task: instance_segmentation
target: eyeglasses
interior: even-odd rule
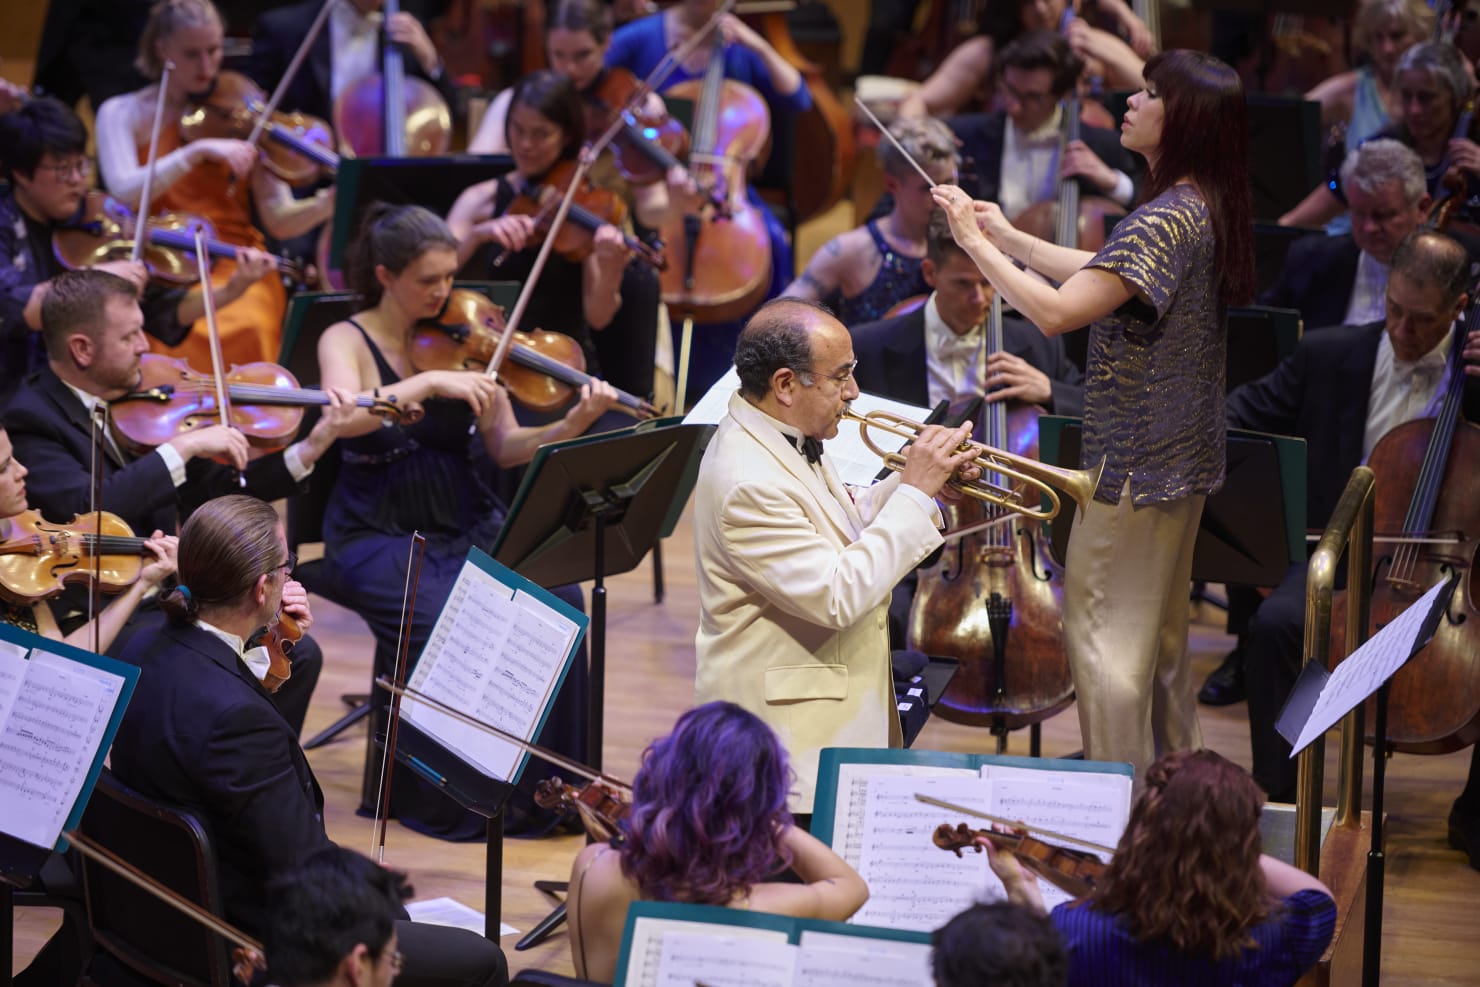
[[[290,551],[285,562],[274,567],[273,571],[283,570],[286,575],[291,575],[296,568],[298,558],[295,552]]]
[[[834,374],[828,374],[809,368],[791,368],[803,378],[804,386],[813,386],[813,382],[808,378],[817,377],[831,380],[842,386],[846,386],[853,378],[858,362],[855,358],[844,371]]]
[[[1045,93],[1031,92],[1021,92],[1004,80],[1000,84],[1004,93],[1013,100],[1025,106],[1036,106],[1043,105],[1056,99],[1055,94],[1049,92]]]
[[[402,953],[398,950],[391,950],[388,955],[388,959],[391,972],[395,974],[401,973],[403,966],[404,958]]]
[[[65,182],[75,178],[86,181],[93,175],[94,163],[84,156],[71,161],[55,164],[38,165],[35,170],[39,172],[43,171],[50,172],[54,175],[57,181]]]

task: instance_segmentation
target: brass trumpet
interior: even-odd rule
[[[966,495],[988,504],[1038,520],[1048,520],[1057,516],[1062,507],[1059,491],[1065,492],[1083,511],[1093,496],[1104,468],[1104,461],[1089,469],[1070,469],[1052,466],[968,439],[959,450],[977,449],[977,457],[971,464],[982,468],[983,478],[968,484],[951,480],[951,485]],[[869,429],[873,428],[913,442],[926,426],[890,412],[878,411],[862,416],[849,408],[842,419],[858,422],[863,443],[893,471],[903,471],[906,457],[901,453],[882,449],[870,436]],[[990,475],[1021,482],[1011,487],[987,481]],[[1026,495],[1037,491],[1031,503]],[[1048,507],[1041,506],[1043,498],[1047,500]]]

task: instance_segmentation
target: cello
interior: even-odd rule
[[[1062,635],[1063,571],[1051,560],[1047,535],[1040,522],[1021,516],[960,538],[947,546],[936,565],[920,570],[918,589],[911,606],[907,629],[907,646],[925,653],[958,656],[962,665],[934,710],[947,720],[990,729],[1002,754],[1011,730],[1034,725],[1066,708],[1074,698],[1073,685]],[[1021,404],[1009,411],[1005,401],[987,404],[981,425],[987,445],[1036,459],[1039,407]],[[986,522],[985,505],[972,498],[942,507],[950,529]],[[987,353],[1003,349],[1001,298],[994,294],[987,330]]]
[[[1475,486],[1480,470],[1480,427],[1461,418],[1466,379],[1460,357],[1467,328],[1480,325],[1480,302],[1473,297],[1465,317],[1458,321],[1445,394],[1437,417],[1412,420],[1393,428],[1378,441],[1367,461],[1375,474],[1374,521],[1378,535],[1398,535],[1391,552],[1378,556],[1372,583],[1370,631],[1385,626],[1439,580],[1460,573],[1461,580],[1429,644],[1396,672],[1390,681],[1387,740],[1399,752],[1422,754],[1448,753],[1480,741],[1480,621],[1475,576],[1480,540],[1480,493]],[[1332,601],[1333,654],[1343,654],[1345,597]]]
[[[1019,229],[1061,246],[1097,252],[1105,243],[1105,218],[1125,216],[1126,210],[1108,197],[1098,195],[1082,196],[1078,179],[1061,176],[1058,180],[1058,191],[1056,199],[1035,203],[1022,211],[1012,221]],[[1070,94],[1064,102],[1064,126],[1058,157],[1061,169],[1068,144],[1082,140],[1083,102],[1077,91]],[[1092,99],[1087,105],[1098,107],[1098,103]]]

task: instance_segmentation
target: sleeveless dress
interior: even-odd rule
[[[464,402],[434,397],[424,402],[425,417],[413,425],[384,427],[340,443],[342,466],[324,518],[325,575],[372,629],[380,653],[393,654],[398,641],[410,534],[419,529],[427,539],[411,633],[409,657],[413,667],[463,566],[469,547],[491,552],[503,524],[504,511],[492,492],[489,476],[496,467],[482,455],[481,440],[470,432],[475,416]],[[482,839],[485,819],[468,812],[409,772],[398,772],[394,812],[405,825],[429,835],[458,840]],[[539,743],[578,759],[585,757],[586,687],[584,645],[558,696]],[[383,388],[401,380],[364,328],[350,318],[372,352]],[[518,790],[532,793],[534,784],[550,772],[532,759]],[[555,594],[583,610],[579,586],[554,588]],[[521,813],[533,814],[533,806],[515,804],[507,821],[518,831]]]
[[[886,312],[896,304],[911,296],[928,294],[930,290],[921,273],[922,259],[905,256],[894,249],[884,237],[876,220],[869,220],[865,228],[883,259],[880,268],[872,282],[859,295],[849,298],[836,291],[825,301],[845,326],[851,327],[883,318]]]

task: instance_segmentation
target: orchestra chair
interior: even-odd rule
[[[98,948],[128,969],[160,983],[204,987],[233,987],[228,944],[219,936],[151,894],[88,859],[81,864],[88,927]],[[85,835],[192,902],[219,916],[221,912],[215,853],[207,828],[189,811],[155,801],[127,787],[104,768],[79,828]]]

